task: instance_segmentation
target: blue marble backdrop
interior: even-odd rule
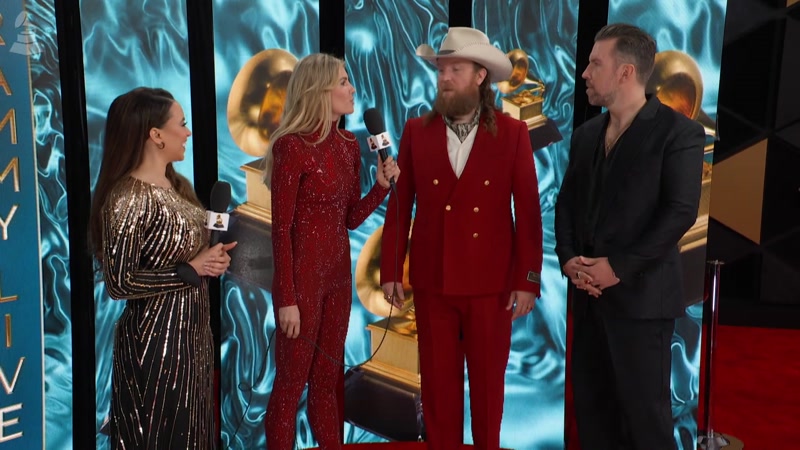
[[[562,449],[564,441],[564,398],[566,342],[566,288],[554,250],[555,238],[553,225],[555,202],[567,164],[574,109],[578,0],[567,0],[558,2],[511,0],[476,0],[473,7],[473,26],[485,31],[492,42],[505,51],[521,49],[528,55],[528,78],[541,81],[545,87],[542,111],[549,120],[549,126],[555,125],[562,139],[534,151],[538,180],[543,223],[544,261],[542,275],[542,294],[531,314],[515,322],[512,331],[512,349],[506,375],[507,389],[501,443],[505,447],[519,449]],[[533,130],[531,134],[545,132],[543,127]]]
[[[53,0],[35,0],[28,3],[26,8],[34,29],[34,36],[41,52],[30,57],[36,153],[38,173],[43,320],[44,334],[45,410],[45,441],[47,450],[72,449],[72,443],[72,336],[70,293],[68,209],[66,199],[66,185],[64,165],[63,128],[57,38]]]
[[[120,0],[82,0],[80,4],[86,92],[86,102],[91,180],[94,187],[100,167],[105,116],[112,101],[119,95],[139,86],[159,87],[170,91],[183,108],[190,128],[203,125],[192,123],[187,36],[186,1],[154,0],[131,2]],[[101,274],[95,273],[95,280],[96,394],[97,449],[108,449],[108,438],[101,428],[107,420],[110,403],[111,364],[115,324],[126,303],[109,299]],[[176,170],[191,180],[193,176],[192,138],[188,140],[185,160],[175,164]]]

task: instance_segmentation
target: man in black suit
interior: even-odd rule
[[[675,449],[670,399],[671,345],[675,319],[685,313],[678,241],[695,222],[699,205],[705,135],[701,125],[661,104],[657,97],[645,94],[645,86],[653,69],[656,45],[652,37],[635,26],[617,24],[604,27],[597,33],[588,66],[583,74],[590,104],[607,108],[607,112],[586,122],[573,132],[570,159],[556,205],[556,250],[563,272],[572,281],[574,332],[571,360],[576,418],[581,448],[595,450],[616,449],[659,450]]]

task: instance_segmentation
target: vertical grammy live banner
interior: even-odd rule
[[[24,0],[0,1],[0,449],[27,449],[44,448],[43,426],[44,422],[43,331],[42,320],[39,212],[30,73],[31,58],[37,51],[28,16],[23,7]]]

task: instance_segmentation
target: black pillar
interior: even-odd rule
[[[201,201],[208,209],[212,187],[218,179],[218,153],[214,45],[213,6],[211,0],[197,0],[187,3],[187,24],[191,102],[192,117],[196,122],[190,125],[193,135],[193,157],[194,189]],[[214,365],[216,374],[220,373],[221,323],[221,281],[217,278],[209,278],[210,316],[210,323],[214,339]],[[218,447],[221,447],[221,436],[217,430]],[[221,400],[221,394],[218,390],[214,395]]]
[[[449,0],[449,27],[472,27],[472,2],[463,0]]]
[[[61,84],[63,131],[67,191],[70,259],[70,301],[72,328],[73,432],[73,448],[94,448],[96,444],[95,332],[93,262],[88,247],[88,222],[90,207],[90,170],[87,131],[82,39],[79,0],[56,0],[54,4],[56,21],[59,65]]]
[[[574,103],[573,127],[577,127],[601,112],[601,107],[589,105],[585,90],[585,84],[580,76],[587,66],[592,48],[594,44],[594,36],[600,29],[607,24],[609,0],[579,0],[578,30],[577,39],[575,84],[576,88]]]
[[[345,56],[345,4],[344,0],[326,0],[319,3],[319,18],[320,38],[319,46],[320,52],[330,54],[342,58]]]

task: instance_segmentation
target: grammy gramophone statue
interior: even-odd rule
[[[281,49],[267,49],[253,56],[242,68],[232,84],[227,106],[228,126],[235,143],[244,153],[259,158],[240,167],[245,172],[247,200],[237,207],[236,211],[267,223],[271,223],[271,197],[268,189],[262,180],[263,158],[270,140],[270,135],[279,125],[286,96],[286,90],[290,76],[298,60],[290,53]]]
[[[497,83],[498,90],[502,95],[501,100],[503,112],[526,123],[528,128],[531,147],[535,151],[548,146],[564,139],[555,121],[544,114],[543,110],[546,88],[544,82],[530,73],[529,55],[523,49],[514,49],[506,54],[512,64],[512,72],[508,80]]]
[[[380,281],[381,240],[384,227],[380,227],[365,241],[356,263],[355,282],[358,298],[367,311],[384,318],[366,326],[370,336],[372,358],[361,366],[349,369],[345,379],[345,420],[387,439],[399,441],[415,441],[425,436],[421,413],[420,378],[416,322],[414,312],[412,287],[405,282],[403,287],[406,299],[401,309],[394,308],[384,299]],[[408,257],[403,267],[403,279],[408,280]],[[393,405],[389,409],[383,405]]]
[[[392,308],[390,303],[384,299],[380,281],[380,245],[383,227],[379,227],[365,242],[356,264],[355,281],[357,294],[363,306],[372,313],[385,318],[367,326],[370,336],[372,359],[362,366],[367,370],[398,382],[403,383],[414,389],[419,389],[420,379],[416,323],[413,304],[413,292],[411,286],[404,282],[403,287],[406,299],[402,309]],[[408,257],[403,268],[403,280],[408,280]]]
[[[543,82],[537,79],[531,78],[527,53],[521,49],[515,49],[507,53],[508,57],[512,64],[512,73],[508,80],[498,83],[497,87],[500,92],[506,95],[501,99],[503,112],[507,113],[513,117],[526,122],[529,130],[542,126],[547,122],[547,118],[543,113],[545,86]]]
[[[253,160],[241,166],[245,179],[246,201],[237,206],[231,215],[231,223],[224,239],[239,242],[229,269],[230,275],[264,289],[270,290],[274,271],[271,241],[271,195],[262,178],[264,156],[272,134],[279,124],[285,98],[288,81],[298,59],[282,49],[267,49],[256,54],[242,67],[233,82],[229,96],[226,111],[229,130],[237,147],[246,154],[252,156]]]

